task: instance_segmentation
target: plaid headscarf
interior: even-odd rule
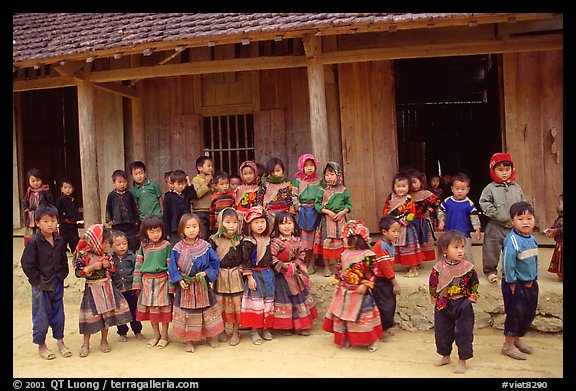
[[[88,265],[87,257],[89,253],[93,253],[101,258],[101,260],[107,259],[112,262],[112,257],[107,253],[104,252],[103,243],[103,238],[104,228],[102,224],[94,224],[87,229],[82,237],[79,241],[74,253],[74,258],[83,258]]]
[[[368,245],[371,243],[370,233],[364,221],[360,220],[349,220],[341,229],[341,233],[343,238],[347,238],[353,235],[360,235]]]

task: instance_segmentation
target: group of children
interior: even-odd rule
[[[352,208],[349,190],[344,186],[340,165],[328,161],[319,176],[317,159],[308,153],[298,159],[298,171],[291,182],[281,159],[270,158],[263,174],[252,160],[239,165],[239,179],[232,190],[229,175],[221,171],[213,174],[213,161],[203,155],[196,160],[197,175],[191,180],[182,169],[166,173],[168,191],[162,195],[157,184],[147,178],[144,163],[132,162],[133,191],[127,191],[127,173],[117,169],[112,176],[114,187],[106,202],[106,220],[112,230],[99,223],[89,227],[74,248],[75,275],[87,280],[80,310],[80,331],[85,337],[79,356],[88,356],[91,335],[101,331],[100,351],[111,351],[107,341],[108,327],[117,324],[121,342],[127,339],[128,323],[138,339],[143,339],[141,321],[150,321],[154,334],[146,346],[163,348],[169,343],[168,330],[172,322],[174,334],[185,341],[185,351],[194,352],[194,343],[204,338],[212,348],[227,340],[232,347],[240,342],[240,328],[251,329],[251,342],[257,345],[274,338],[270,330],[307,335],[318,315],[310,289],[309,274],[315,273],[315,256],[323,256],[325,277],[331,276],[330,262],[336,262],[335,290],[322,324],[323,330],[334,334],[334,343],[340,346],[365,345],[372,353],[393,324],[400,287],[395,278],[394,263],[408,267],[407,277],[417,277],[419,265],[426,260],[437,260],[429,279],[430,293],[434,307],[437,352],[442,356],[437,365],[448,364],[453,341],[458,344],[459,362],[454,372],[464,372],[466,360],[471,358],[474,318],[471,304],[477,300],[479,282],[471,254],[471,231],[480,240],[479,212],[468,197],[470,178],[463,173],[452,177],[452,196],[442,199],[426,188],[425,176],[416,171],[399,171],[392,180],[392,191],[386,198],[378,226],[383,237],[373,245],[365,222],[347,218]],[[493,283],[502,249],[502,290],[507,316],[502,353],[520,360],[533,349],[519,341],[534,318],[537,302],[537,244],[531,233],[534,226],[534,211],[515,182],[515,168],[509,153],[494,154],[489,164],[493,182],[485,188],[480,199],[481,208],[490,220],[484,232],[483,271]],[[33,286],[34,341],[44,359],[55,358],[44,342],[49,325],[53,327],[59,351],[65,358],[72,354],[63,341],[63,281],[68,273],[64,241],[56,234],[59,209],[50,206],[42,192],[48,189],[30,179],[27,216],[40,231],[25,248],[21,265]],[[446,231],[436,242],[430,213],[437,211],[439,229]],[[561,215],[547,234],[562,238]],[[561,246],[554,256],[554,270],[562,270]],[[62,250],[48,253],[46,245]],[[226,324],[230,324],[232,333],[227,335]],[[62,188],[63,197],[72,193]]]

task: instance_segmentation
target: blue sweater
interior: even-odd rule
[[[445,219],[445,230],[455,230],[465,234],[466,238],[471,238],[470,232],[480,227],[480,222],[478,216],[478,211],[473,202],[467,197],[463,200],[459,201],[450,196],[443,200],[438,210],[438,219]]]
[[[538,275],[538,245],[536,240],[533,235],[527,236],[520,235],[513,229],[504,239],[503,243],[502,258],[502,273],[504,274],[506,282],[512,284],[518,280],[526,282],[535,280]]]

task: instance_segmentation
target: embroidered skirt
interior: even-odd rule
[[[157,323],[166,323],[172,321],[172,301],[169,292],[169,282],[167,273],[144,273],[142,276],[142,286],[137,305],[136,320],[141,321],[148,320]]]
[[[175,292],[174,302],[172,316],[173,331],[175,335],[181,338],[185,341],[198,341],[205,337],[212,337],[217,335],[224,331],[224,325],[220,308],[213,291],[209,286],[205,290],[204,296],[207,298],[207,306],[203,308],[193,308],[192,299],[187,300],[190,296],[190,288],[184,291],[178,286]]]
[[[421,218],[415,217],[412,222],[416,229],[420,249],[424,257],[423,261],[436,260],[435,245],[435,238],[434,238],[432,226],[430,218],[421,217]]]
[[[245,286],[241,302],[241,327],[266,328],[271,328],[273,323],[274,311],[275,285],[275,278],[273,270],[269,267],[265,268],[253,268],[252,271],[257,287],[255,291],[250,290],[248,285]]]
[[[291,283],[288,282],[283,272],[276,274],[276,287],[274,305],[273,323],[272,328],[277,329],[300,330],[312,328],[313,321],[318,315],[315,303],[309,290],[299,273],[295,273],[289,278]]]
[[[103,329],[115,325],[120,325],[128,323],[133,319],[127,301],[116,287],[114,286],[109,278],[105,278],[98,280],[86,280],[86,283],[80,307],[79,324],[80,334],[93,334],[97,333]]]
[[[222,311],[222,315],[224,322],[231,323],[241,323],[241,301],[244,289],[243,277],[239,267],[234,267],[232,268],[219,268],[218,277],[214,284],[214,292],[219,306]]]
[[[415,226],[410,222],[407,227],[401,226],[401,234],[405,239],[402,245],[395,246],[395,252],[394,263],[404,266],[415,266],[421,264],[424,259],[424,255],[421,251]],[[402,231],[404,231],[404,235],[402,235]]]

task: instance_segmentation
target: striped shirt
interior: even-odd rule
[[[518,280],[527,282],[535,280],[538,275],[538,245],[534,235],[526,236],[521,235],[513,229],[504,239],[502,253],[502,273],[504,274],[506,282],[512,284]]]

